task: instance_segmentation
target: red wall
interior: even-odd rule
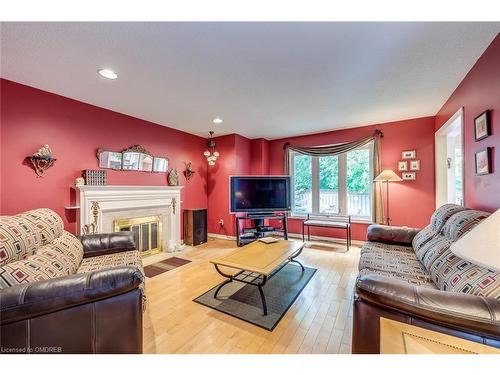
[[[472,208],[493,211],[500,208],[500,173],[496,170],[500,164],[500,38],[499,34],[483,54],[437,114],[435,120],[435,129],[437,130],[455,113],[464,106],[464,146],[465,152],[464,156],[465,168],[465,205]],[[491,110],[492,136],[475,143],[474,136],[474,118],[487,109]],[[475,171],[475,153],[487,147],[494,147],[493,156],[493,173],[488,175],[476,176]]]
[[[234,231],[233,224],[233,219],[229,213],[229,193],[228,186],[229,176],[235,174],[235,134],[225,136],[216,138],[217,150],[220,154],[215,166],[208,166],[208,188],[207,192],[208,210],[208,232],[225,235],[233,235]],[[218,223],[221,218],[225,222],[222,228]]]
[[[421,162],[421,169],[417,173],[417,179],[413,181],[393,182],[390,186],[390,201],[392,224],[419,227],[426,226],[435,207],[434,176],[434,117],[421,118],[394,122],[304,136],[274,140],[270,142],[269,152],[270,168],[270,174],[282,174],[284,169],[284,144],[289,141],[291,145],[314,146],[341,143],[356,140],[373,134],[375,129],[381,129],[384,134],[381,144],[382,154],[382,168],[397,171],[397,163],[401,158],[401,150],[416,149],[417,157]],[[366,240],[366,224],[353,224],[353,239]],[[329,229],[316,228],[311,230],[311,234],[323,236],[345,237],[343,232],[336,232]],[[301,233],[301,220],[295,219],[290,219],[289,225],[291,233]]]
[[[207,163],[202,154],[205,146],[205,139],[176,130],[73,100],[57,95],[5,80],[1,80],[1,203],[0,212],[4,215],[13,214],[35,208],[48,207],[54,210],[64,218],[66,228],[75,233],[75,213],[64,208],[72,203],[70,194],[75,178],[81,175],[83,169],[97,169],[96,149],[100,147],[119,151],[134,144],[140,144],[155,155],[169,157],[171,166],[178,169],[180,173],[180,183],[185,186],[182,192],[183,208],[207,207],[206,181],[207,173]],[[107,170],[109,185],[167,185],[167,173],[155,173]],[[30,155],[44,144],[49,144],[57,160],[55,164],[42,178],[38,178],[30,167],[23,162],[26,156]],[[195,175],[187,182],[182,174],[185,161],[193,161]]]
[[[242,175],[247,175],[251,173],[251,151],[252,147],[251,146],[252,141],[249,139],[239,135],[235,134],[235,157],[236,159],[235,174]]]
[[[208,225],[208,232],[221,235],[235,236],[235,217],[230,213],[229,198],[229,176],[236,175],[246,175],[250,174],[251,141],[245,137],[235,134],[228,135],[216,138],[216,147],[220,154],[215,166],[208,166]],[[224,223],[223,227],[218,224],[221,218]]]
[[[269,174],[269,140],[261,138],[251,140],[251,158],[250,173],[253,175],[265,175]]]

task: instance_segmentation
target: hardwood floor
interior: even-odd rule
[[[271,332],[196,303],[191,300],[224,280],[214,269],[209,260],[227,253],[237,248],[234,241],[210,239],[207,244],[186,250],[174,255],[193,262],[146,280],[146,288],[148,299],[148,307],[144,317],[144,353],[351,353],[352,306],[353,288],[356,277],[360,248],[353,245],[347,254],[344,245],[338,244],[331,246],[315,246],[304,250],[299,258],[303,264],[318,268],[317,272],[275,329]]]

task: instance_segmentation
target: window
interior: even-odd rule
[[[372,220],[372,143],[370,145],[338,155],[313,157],[290,151],[290,174],[292,178],[292,215],[302,216],[308,214],[351,215],[356,219]]]

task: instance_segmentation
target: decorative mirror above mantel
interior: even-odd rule
[[[134,145],[120,152],[112,151],[101,148],[97,149],[97,155],[99,162],[99,168],[132,171],[143,171],[148,172],[167,173],[169,164],[168,159],[155,156],[140,145]]]

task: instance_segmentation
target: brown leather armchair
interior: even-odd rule
[[[353,315],[352,352],[358,354],[374,354],[380,352],[380,318],[383,317],[488,345],[500,348],[500,300],[462,293],[457,293],[413,285],[403,280],[375,274],[359,275],[356,285],[354,300]],[[373,225],[368,232],[368,241],[411,246],[412,239],[418,231],[410,228],[401,228]]]
[[[0,290],[0,346],[2,353],[142,353],[142,300],[139,286],[143,281],[143,274],[137,267],[121,266],[87,273],[80,273],[38,282],[18,285]],[[88,257],[133,250],[135,246],[131,232],[80,236],[83,245],[84,257]]]

